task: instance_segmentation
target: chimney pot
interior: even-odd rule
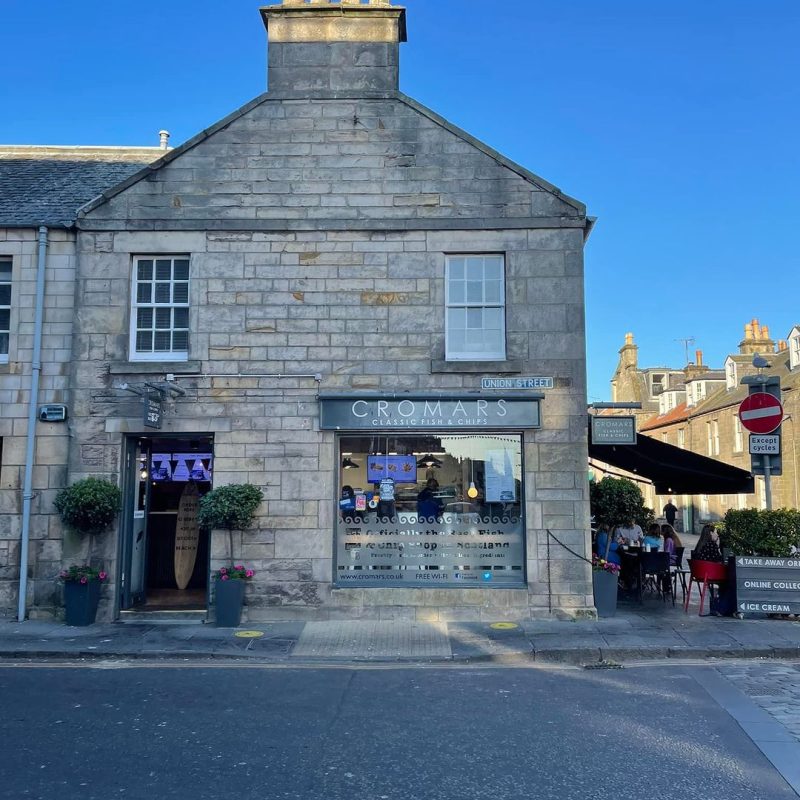
[[[168,149],[168,144],[170,136],[169,131],[165,130],[159,130],[159,137],[160,149],[164,150]]]
[[[629,332],[625,334],[625,346],[629,346],[634,344],[634,336],[632,332]]]
[[[767,340],[770,338],[769,333],[769,329],[767,325],[761,327],[761,336],[762,340]]]
[[[754,338],[752,323],[745,324],[745,340],[750,340]]]
[[[696,356],[696,365],[698,366],[702,366],[703,364],[703,354],[702,350],[697,349],[695,354]]]

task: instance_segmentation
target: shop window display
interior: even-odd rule
[[[339,440],[339,496],[338,500],[336,581],[339,586],[455,586],[524,587],[524,547],[522,441],[521,434],[475,434],[448,435],[342,436]]]

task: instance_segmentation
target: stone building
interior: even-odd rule
[[[0,409],[0,615],[17,609],[22,536],[29,542],[26,557],[31,575],[37,578],[27,586],[27,606],[52,608],[57,587],[53,580],[62,563],[62,531],[51,506],[55,492],[67,483],[68,430],[65,422],[38,421],[43,406],[54,405],[50,413],[56,417],[67,402],[75,301],[76,234],[73,226],[78,207],[164,153],[160,148],[3,146],[0,150]],[[34,358],[37,329],[40,343],[38,353]]]
[[[764,355],[771,364],[763,373],[780,378],[785,418],[782,428],[782,475],[773,477],[771,481],[773,508],[800,508],[795,420],[800,418],[800,329],[796,325],[785,340],[775,342],[770,336],[768,328],[755,319],[745,325],[743,338],[738,346],[738,352],[727,356],[722,370],[710,370],[702,365],[702,354],[698,351],[697,361],[683,369],[684,381],[675,380],[674,388],[661,393],[662,402],[657,413],[639,421],[639,432],[673,445],[749,471],[751,467],[747,431],[743,429],[738,417],[738,408],[750,389],[741,381],[760,372],[753,364],[754,354]],[[704,523],[720,520],[729,508],[763,508],[767,505],[764,478],[757,475],[754,494],[685,495],[673,499],[681,512],[681,527],[698,531]],[[658,512],[666,503],[667,497],[649,491],[647,500]],[[630,362],[630,354],[625,352],[632,344],[632,336],[620,352],[620,364]],[[635,367],[634,371],[643,376],[650,371]]]
[[[583,246],[592,224],[584,205],[460,130],[398,90],[399,44],[405,40],[405,10],[386,2],[284,3],[261,9],[269,40],[269,91],[84,206],[77,219],[76,313],[69,401],[69,481],[95,474],[120,482],[126,496],[118,530],[103,538],[96,553],[113,577],[100,612],[108,618],[155,609],[206,611],[210,569],[241,560],[257,572],[247,591],[249,619],[363,617],[395,619],[522,618],[556,609],[592,614],[591,576],[587,566],[556,546],[548,563],[547,528],[572,549],[589,552],[586,452]],[[235,533],[231,554],[227,532],[194,536],[194,569],[183,589],[175,585],[176,511],[188,485],[207,488],[245,481],[261,487],[265,498],[253,529]]]

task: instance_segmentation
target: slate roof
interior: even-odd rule
[[[642,432],[659,428],[676,422],[685,421],[690,415],[687,408],[687,403],[683,402],[668,412],[662,415],[657,415],[651,418],[638,429]]]
[[[65,228],[72,227],[80,207],[164,155],[165,151],[159,148],[107,147],[21,147],[0,147],[0,227],[35,227],[40,225]]]

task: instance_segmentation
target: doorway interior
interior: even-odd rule
[[[130,437],[127,441],[125,511],[125,523],[122,529],[122,568],[120,572],[120,611],[204,611],[207,606],[209,563],[209,535],[199,530],[197,515],[199,499],[211,489],[213,477],[213,438],[208,436],[153,436]]]

